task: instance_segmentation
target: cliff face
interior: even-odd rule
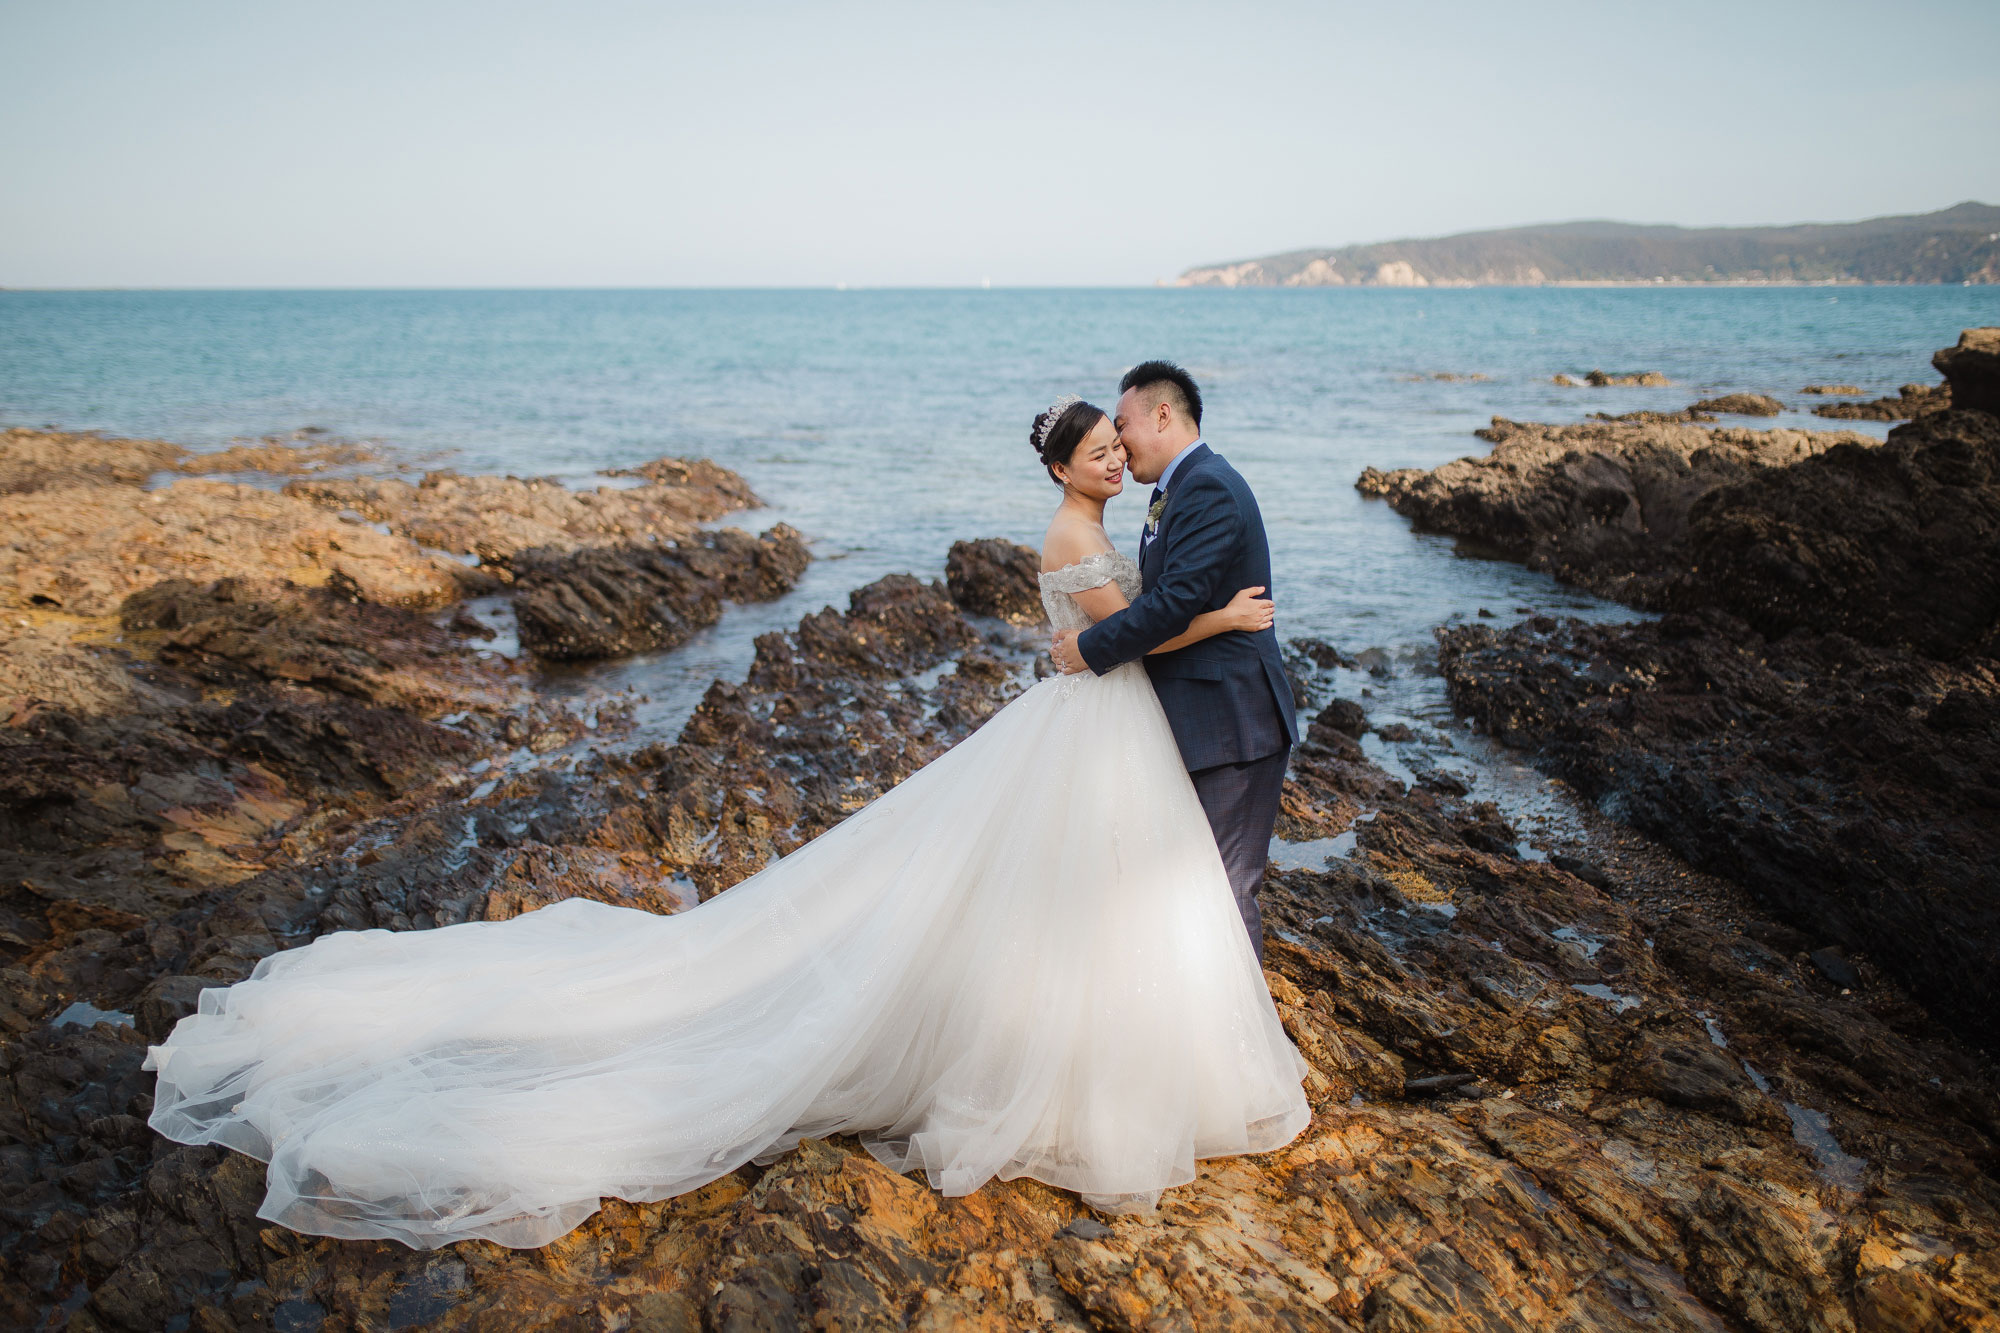
[[[1553,283],[1992,283],[2000,280],[2000,208],[1969,201],[1936,213],[1875,219],[1847,224],[1812,224],[1786,227],[1692,229],[1607,222],[1578,222],[1328,249],[1302,250],[1226,264],[1190,268],[1176,282],[1183,286],[1405,286],[1539,285]]]

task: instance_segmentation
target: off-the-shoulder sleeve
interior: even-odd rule
[[[1116,576],[1115,552],[1105,552],[1085,557],[1077,562],[1054,571],[1046,571],[1039,574],[1040,585],[1043,589],[1072,595],[1112,583]]]

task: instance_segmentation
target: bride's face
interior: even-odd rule
[[[1063,468],[1064,480],[1071,489],[1090,498],[1107,500],[1122,492],[1126,461],[1125,451],[1110,420],[1103,417],[1078,445],[1069,463]]]

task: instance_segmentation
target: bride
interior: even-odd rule
[[[1197,796],[1142,664],[1047,679],[1026,691],[953,749],[824,835],[698,907],[667,917],[575,898],[502,922],[470,922],[427,931],[345,930],[262,960],[245,982],[209,991],[145,1061],[159,1075],[151,1126],[182,1143],[219,1143],[269,1162],[261,1217],[315,1235],[392,1238],[422,1249],[478,1237],[512,1247],[539,1247],[579,1225],[609,1196],[649,1202],[690,1190],[754,1161],[773,1161],[804,1137],[853,1132],[876,1158],[953,1196],[1021,1175],[1074,1191],[1102,1211],[1150,1210],[1163,1190],[1192,1180],[1198,1158],[1276,1149],[1308,1124],[1301,1059],[1281,1028]],[[1057,629],[1083,626],[1118,609],[1139,591],[1139,568],[1104,535],[1103,504],[1123,489],[1124,454],[1103,411],[1070,397],[1036,417],[1034,445],[1065,496],[1044,545],[1043,601]],[[1269,623],[1270,605],[1249,589],[1166,647]]]

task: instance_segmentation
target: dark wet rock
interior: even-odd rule
[[[1657,623],[1613,627],[1538,618],[1503,632],[1475,626],[1440,631],[1440,660],[1455,704],[1498,738],[1537,750],[1541,762],[1588,797],[1701,866],[1750,886],[1778,917],[1871,957],[1973,1041],[1991,1040],[1988,1015],[2000,1000],[2000,839],[2000,708],[1967,710],[1959,725],[1934,729],[1926,719],[1956,698],[1991,700],[2000,694],[2000,676],[1990,658],[1950,664],[1833,635],[1799,632],[1768,642],[1726,617],[1671,616]]]
[[[1335,699],[1322,710],[1312,721],[1313,725],[1326,726],[1339,733],[1357,739],[1368,730],[1367,718],[1358,702],[1346,699]]]
[[[1838,402],[1815,405],[1812,409],[1814,415],[1839,420],[1895,421],[1912,419],[1953,406],[1949,385],[1925,385],[1912,383],[1903,385],[1897,396],[1879,398],[1863,402]]]
[[[1678,558],[1687,565],[1663,600],[1669,606],[1721,608],[1773,637],[1798,629],[1836,631],[1870,643],[1907,646],[1945,658],[1970,650],[2000,656],[2000,417],[1952,409],[1896,428],[1882,446],[1840,445],[1789,467],[1768,469],[1710,493],[1694,506]]]
[[[1819,432],[1603,422],[1556,426],[1496,419],[1478,435],[1494,444],[1488,455],[1465,458],[1432,470],[1364,471],[1356,485],[1363,494],[1382,498],[1425,530],[1445,532],[1595,591],[1643,605],[1658,604],[1665,584],[1683,568],[1681,549],[1692,508],[1705,494],[1767,469],[1786,466],[1840,444],[1871,448],[1877,441],[1851,432]]]
[[[1039,585],[1040,557],[1035,549],[1001,539],[955,542],[950,549],[946,565],[946,582],[953,600],[968,614],[996,617],[1018,625],[1039,624],[1045,619]]]
[[[1733,393],[1699,401],[1691,405],[1688,411],[1694,413],[1741,415],[1765,417],[1779,415],[1785,406],[1778,400],[1768,395],[1752,393]]]
[[[1861,979],[1853,965],[1838,947],[1829,946],[1811,952],[1808,956],[1814,967],[1833,984],[1844,989],[1851,989],[1861,986]]]
[[[674,647],[720,618],[723,601],[770,601],[793,588],[811,558],[799,532],[781,523],[757,538],[735,527],[701,532],[679,541],[649,546],[598,546],[558,552],[530,551],[515,555],[516,612],[522,646],[539,656],[560,659],[602,658]]]
[[[2000,327],[1964,329],[1956,346],[1938,350],[1933,356],[1933,365],[1945,379],[1950,392],[1952,407],[2000,415]]]
[[[663,855],[708,896],[810,840],[929,761],[984,720],[1021,686],[1015,672],[987,654],[942,585],[892,575],[853,593],[846,614],[828,609],[806,618],[792,634],[762,636],[748,677],[740,687],[716,683],[686,725],[679,745],[665,757],[646,814],[665,844]],[[956,662],[922,695],[903,688],[900,679]]]
[[[217,984],[210,979],[198,976],[177,975],[160,978],[147,986],[138,999],[134,1013],[137,1030],[151,1042],[157,1043],[165,1040],[179,1019],[197,1011],[200,991]]]
[[[1550,863],[1559,869],[1605,892],[1612,891],[1616,882],[1597,864],[1579,857],[1559,853],[1549,856]]]
[[[1287,642],[1286,649],[1303,657],[1322,670],[1329,670],[1342,667],[1352,669],[1355,665],[1354,659],[1323,639],[1302,637]]]
[[[204,584],[170,579],[131,595],[120,608],[120,622],[127,631],[157,631],[143,638],[157,661],[187,668],[203,680],[232,685],[244,678],[311,685],[423,715],[436,715],[471,703],[497,712],[525,701],[521,686],[469,654],[460,634],[402,610],[345,599],[329,588],[305,589],[287,583],[231,578]]]

